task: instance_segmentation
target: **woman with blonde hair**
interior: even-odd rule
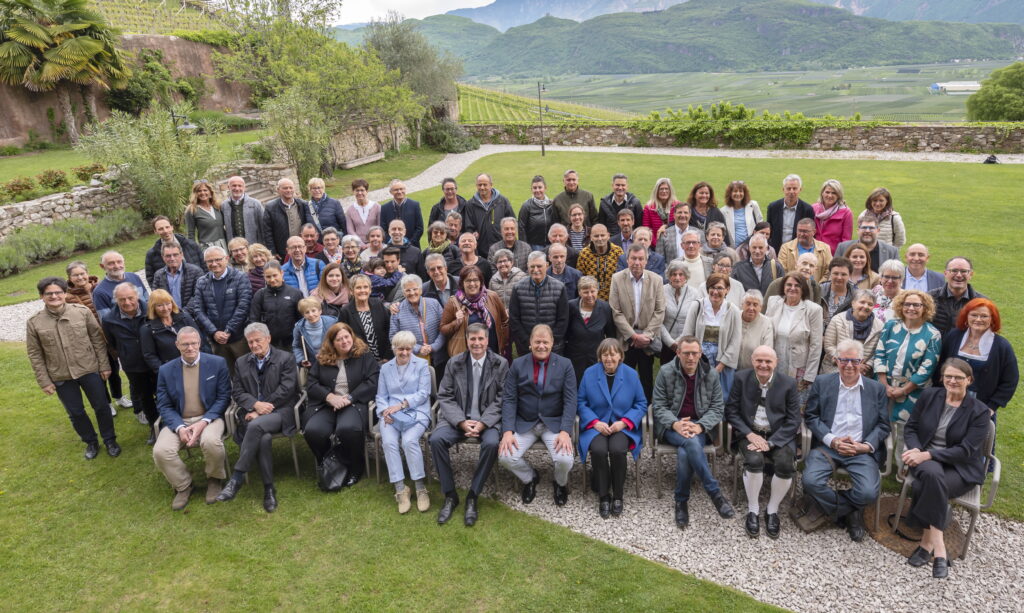
[[[253,293],[265,287],[264,271],[264,267],[273,257],[269,249],[260,243],[254,243],[248,247],[248,265],[247,272]]]
[[[931,322],[935,312],[934,300],[928,293],[917,290],[905,290],[896,296],[892,303],[893,317],[885,323],[875,350],[874,368],[878,381],[885,385],[891,411],[890,420],[905,422],[909,417],[923,388],[930,384],[941,354],[941,334]]]
[[[678,201],[671,179],[667,178],[659,178],[653,187],[650,199],[644,207],[642,211],[641,225],[651,228],[653,238],[651,247],[654,248],[665,228],[671,226],[674,218],[674,211]]]
[[[843,187],[837,179],[829,179],[824,182],[821,189],[819,200],[811,206],[815,213],[816,234],[815,238],[829,245],[831,252],[835,254],[839,244],[852,238],[852,232],[853,216],[844,199]]]
[[[223,214],[220,198],[210,182],[205,179],[201,179],[194,182],[190,196],[189,203],[186,207],[184,217],[186,228],[185,236],[198,243],[203,250],[211,246],[218,246],[227,250],[227,240]]]

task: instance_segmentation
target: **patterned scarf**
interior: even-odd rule
[[[440,244],[435,246],[433,243],[429,243],[428,245],[424,250],[425,253],[438,253],[443,255],[451,246],[451,241],[447,239]]]
[[[493,327],[493,321],[491,315],[486,307],[486,302],[488,290],[482,287],[481,290],[475,299],[471,299],[461,290],[456,290],[455,297],[459,303],[468,309],[471,314],[474,313],[478,315],[489,329]]]

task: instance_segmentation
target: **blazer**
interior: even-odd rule
[[[627,425],[623,432],[630,440],[630,448],[635,459],[639,457],[643,441],[641,429],[642,421],[647,411],[647,402],[637,371],[622,362],[616,370],[610,392],[608,387],[603,364],[598,363],[587,368],[580,383],[577,399],[577,409],[580,420],[579,449],[581,460],[585,462],[590,444],[599,433],[594,427],[598,420],[610,424],[620,420]]]
[[[585,322],[582,317],[579,306],[580,299],[576,298],[568,302],[568,324],[566,332],[565,355],[573,364],[578,379],[582,379],[583,371],[589,366],[597,362],[596,350],[599,345],[605,338],[612,338],[617,334],[611,307],[605,300],[597,299],[590,318]]]
[[[471,386],[469,378],[471,355],[466,351],[452,357],[447,364],[438,391],[438,422],[443,421],[457,429],[459,423],[469,418],[471,403]],[[499,427],[502,419],[502,404],[504,385],[509,369],[508,361],[492,351],[488,350],[484,358],[481,381],[478,386],[480,419],[487,427]]]
[[[266,203],[263,219],[263,237],[265,246],[282,262],[287,255],[286,243],[290,236],[287,215],[279,197]],[[309,223],[307,201],[295,197],[294,202],[298,209],[301,224]]]
[[[160,319],[149,319],[141,327],[139,331],[139,340],[144,361],[149,370],[156,374],[164,363],[180,357],[180,353],[176,346],[176,332],[186,326],[198,329],[194,320],[184,310],[178,313],[172,315],[172,325],[168,327],[164,325]],[[205,346],[203,350],[209,350]]]
[[[814,240],[814,244],[813,253],[817,261],[814,274],[814,279],[824,279],[828,272],[828,267],[833,256],[829,245],[819,240]],[[796,265],[799,254],[799,248],[796,238],[783,244],[780,249],[778,258],[784,269],[788,272],[796,270]]]
[[[377,391],[375,412],[378,417],[390,406],[407,400],[410,409],[418,413],[416,421],[429,426],[431,415],[431,398],[432,388],[430,367],[425,359],[412,355],[403,375],[400,375],[395,358],[381,365]]]
[[[321,345],[314,345],[307,329],[308,321],[304,318],[300,318],[295,324],[293,328],[292,339],[292,354],[297,365],[304,360],[303,343],[305,346],[309,361],[312,362],[316,360],[316,355],[319,351]],[[336,318],[326,315],[321,315],[321,320],[323,327],[323,334],[322,341],[326,339],[327,331],[337,322]]]
[[[804,218],[814,219],[815,215],[812,205],[799,198],[796,207],[796,215],[793,223],[792,232],[789,236],[782,236],[784,227],[783,212],[785,205],[784,199],[779,199],[769,204],[767,211],[767,220],[772,228],[769,239],[769,244],[781,255],[780,249],[782,244],[796,238],[797,223]]]
[[[245,193],[242,200],[242,210],[244,235],[242,235],[251,245],[255,243],[265,244],[263,228],[264,205],[258,200]],[[229,242],[235,237],[232,218],[234,213],[231,206],[230,194],[222,203],[222,208],[224,216],[226,235]]]
[[[796,377],[799,369],[804,368],[803,379],[813,383],[819,372],[822,348],[823,316],[821,306],[809,300],[802,300],[796,308],[795,321],[788,335],[788,352],[784,359],[788,367],[787,376]],[[785,304],[784,298],[780,296],[768,297],[766,316],[772,321],[776,336],[776,346],[781,333],[779,327]]]
[[[380,224],[387,235],[390,222],[395,219],[401,219],[406,227],[406,235],[411,243],[415,245],[419,244],[424,232],[424,223],[420,203],[410,198],[406,198],[399,207],[392,199],[380,206]]]
[[[532,353],[527,353],[513,361],[505,381],[502,399],[502,432],[526,433],[540,421],[550,431],[556,433],[573,431],[577,410],[577,382],[570,360],[554,353],[549,354],[544,387],[540,388],[533,382],[534,364]]]
[[[657,274],[662,278],[663,283],[665,280],[665,272],[667,263],[664,257],[652,249],[648,249],[648,260],[645,269],[653,272]],[[616,260],[616,272],[628,269],[628,254],[624,253]]]
[[[925,269],[925,275],[926,287],[929,292],[942,288],[946,282],[943,274],[936,271]],[[908,280],[910,276],[910,272],[908,268],[906,270],[902,288],[907,289],[909,285]]]
[[[447,355],[454,356],[467,350],[466,331],[469,319],[468,312],[460,324],[456,319],[456,312],[461,306],[454,293],[445,305],[441,316],[440,331],[447,339]],[[498,341],[498,353],[504,353],[509,345],[509,318],[507,310],[499,295],[492,291],[487,291],[485,302],[485,308],[490,313]]]
[[[264,363],[262,375],[257,367],[255,356],[250,352],[235,362],[235,372],[232,377],[231,396],[235,403],[246,412],[253,411],[254,402],[261,401],[268,402],[274,406],[273,412],[282,416],[282,433],[288,437],[296,432],[293,408],[299,397],[297,367],[288,352],[271,346]]]
[[[675,224],[673,223],[666,226],[666,230],[653,249],[664,258],[666,262],[683,257],[683,252],[681,244],[681,233]],[[690,229],[689,226],[683,231]]]
[[[231,384],[226,359],[212,354],[200,353],[199,362],[199,393],[206,411],[202,419],[211,422],[222,417],[229,404],[231,391]],[[158,371],[156,398],[163,426],[173,431],[184,425],[183,414],[185,401],[183,383],[183,371],[184,365],[180,358],[163,364]]]
[[[376,397],[380,370],[380,365],[373,357],[372,353],[368,351],[358,357],[351,357],[342,361],[349,387],[349,395],[361,415],[365,415],[365,407]],[[323,409],[332,410],[326,402],[327,395],[334,392],[339,365],[323,365],[318,360],[314,360],[310,369],[306,385],[308,396],[307,410],[301,417],[303,426],[316,411]]]
[[[717,360],[734,369],[738,366],[739,350],[741,344],[742,322],[740,311],[734,304],[727,300],[723,300],[722,308],[726,311],[721,317],[721,323],[718,342],[719,347]],[[689,306],[684,327],[684,334],[695,336],[702,340],[706,325],[703,313],[704,304],[703,300],[691,302]]]
[[[763,219],[759,205],[756,201],[750,201],[743,209],[747,234],[752,236],[754,226]],[[725,219],[725,223],[727,230],[727,234],[730,238],[729,245],[734,248],[737,246],[735,230],[735,209],[727,205],[719,207]]]
[[[999,334],[995,334],[988,358],[983,364],[977,359],[969,360],[973,370],[973,383],[969,386],[969,390],[975,392],[977,398],[990,409],[994,410],[1007,405],[1013,397],[1019,381],[1019,372],[1015,352],[1007,339]],[[954,328],[944,336],[941,344],[940,357],[937,363],[941,365],[948,357],[957,357],[965,331]],[[941,386],[941,368],[936,368],[933,377],[933,385]]]
[[[888,404],[885,387],[877,381],[861,376],[863,386],[861,390],[862,432],[862,441],[872,446],[874,459],[880,464],[884,462],[886,451],[884,442],[890,431]],[[840,373],[833,373],[817,377],[811,386],[805,411],[805,423],[817,445],[822,445],[823,438],[830,433],[834,420],[838,400],[840,381]]]
[[[879,268],[886,260],[893,259],[899,260],[899,248],[889,243],[877,239],[878,259]],[[838,245],[837,250],[834,255],[843,255],[848,248],[858,243],[860,239],[855,239],[842,242]],[[868,267],[877,272],[879,271],[871,266],[871,261]]]
[[[370,297],[369,302],[369,309],[378,346],[379,355],[382,360],[389,360],[394,356],[391,348],[389,331],[391,314],[380,299]],[[357,311],[354,299],[343,307],[337,321],[348,324],[359,338],[366,342],[366,336]]]
[[[947,390],[943,387],[934,387],[924,390],[904,429],[904,449],[928,450],[934,460],[952,467],[965,482],[977,485],[984,483],[986,473],[985,442],[991,421],[988,409],[982,402],[968,394],[954,414],[946,429],[946,449],[929,449],[945,406]]]
[[[788,447],[795,451],[802,418],[796,380],[776,371],[769,382],[769,386],[765,401],[766,414],[770,425],[769,432],[765,437],[771,448]],[[728,400],[725,405],[726,418],[735,432],[733,439],[734,451],[744,441],[746,436],[752,432],[757,408],[761,401],[762,396],[760,384],[753,369],[745,369],[736,373]]]
[[[647,350],[648,354],[660,351],[661,345],[661,327],[665,312],[665,298],[662,281],[659,275],[648,270],[644,270],[640,297],[641,307],[638,317],[636,313],[632,278],[632,274],[628,269],[612,275],[610,303],[619,339],[626,350],[629,346],[631,336],[638,330],[633,327],[633,321],[638,321],[639,331],[649,337],[652,341]]]

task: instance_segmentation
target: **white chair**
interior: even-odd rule
[[[295,472],[297,477],[301,477],[296,442],[296,438],[301,435],[301,430],[300,426],[301,422],[300,415],[301,407],[305,404],[307,397],[307,393],[304,389],[300,394],[298,400],[293,406],[293,410],[296,427],[296,431],[290,436],[280,432],[272,434],[272,439],[287,438],[290,442]],[[233,400],[224,415],[226,426],[226,432],[227,436],[233,439],[237,428],[236,421],[236,413],[241,409]]]
[[[655,432],[655,423],[652,404],[648,408],[647,418],[649,435],[649,445],[651,452],[651,456],[655,463],[655,474],[657,496],[660,500],[663,496],[664,480],[662,474],[663,463],[660,459],[665,456],[677,457],[677,447],[658,441]],[[725,424],[721,423],[711,431],[710,443],[705,444],[704,451],[709,460],[710,469],[714,475],[718,450],[723,447],[723,432]]]

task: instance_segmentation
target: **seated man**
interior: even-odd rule
[[[272,472],[272,437],[278,432],[290,437],[296,430],[293,408],[298,398],[298,385],[296,363],[289,352],[271,346],[271,335],[267,326],[261,323],[251,323],[245,329],[244,334],[251,353],[237,361],[231,387],[231,395],[244,419],[235,440],[240,443],[240,454],[232,475],[216,499],[218,501],[230,501],[236,496],[254,459],[258,462],[264,489],[264,508],[269,514],[278,507]]]
[[[807,457],[803,474],[803,486],[812,503],[811,508],[797,521],[802,528],[809,531],[819,526],[825,516],[843,522],[852,541],[860,542],[866,534],[863,522],[863,508],[875,500],[880,492],[879,464],[885,455],[885,440],[890,430],[885,386],[878,382],[861,376],[863,344],[848,338],[838,344],[836,361],[840,372],[818,376],[811,387],[805,413],[807,427],[813,435],[814,447]],[[837,466],[849,471],[852,487],[848,490],[834,491],[827,482]]]
[[[176,344],[182,358],[165,363],[159,370],[157,388],[157,406],[161,416],[162,426],[153,449],[154,461],[176,492],[171,504],[172,510],[183,510],[187,505],[193,489],[191,474],[178,454],[182,446],[192,447],[199,446],[202,450],[208,482],[206,497],[207,504],[212,504],[221,492],[225,472],[224,423],[222,416],[229,403],[231,390],[227,364],[224,358],[200,352],[201,337],[197,329],[185,326],[177,333]]]
[[[723,395],[717,372],[701,354],[701,343],[695,336],[684,336],[677,342],[675,359],[660,368],[655,384],[653,398],[653,410],[657,440],[677,447],[677,474],[675,496],[675,523],[682,530],[689,525],[688,503],[692,476],[695,471],[721,517],[729,519],[734,516],[734,510],[722,493],[718,482],[712,474],[704,452],[704,443],[710,439],[710,431],[723,420]]]
[[[795,469],[795,456],[801,419],[796,380],[777,370],[778,359],[773,347],[762,345],[753,350],[751,358],[753,367],[737,373],[725,408],[727,419],[733,430],[734,446],[743,454],[743,482],[748,502],[745,530],[752,539],[759,535],[759,495],[763,480],[763,469],[768,455],[774,468],[765,520],[766,533],[771,538],[776,539],[780,534],[779,506],[790,487]]]
[[[459,502],[449,452],[451,446],[471,438],[479,441],[479,459],[467,496],[464,523],[471,528],[478,519],[477,498],[486,483],[497,457],[502,413],[502,391],[508,371],[508,363],[504,358],[488,349],[488,327],[480,322],[467,326],[467,351],[452,357],[448,362],[438,390],[438,422],[429,438],[432,457],[445,498],[437,519],[439,524],[446,524]]]
[[[574,462],[572,433],[577,409],[577,383],[572,364],[568,359],[552,352],[554,336],[550,327],[540,323],[532,329],[530,337],[530,353],[515,359],[505,380],[502,401],[502,438],[499,448],[499,462],[524,483],[521,496],[524,504],[532,503],[540,476],[522,457],[539,437],[548,449],[554,465],[554,503],[563,507],[568,499],[568,476]]]

